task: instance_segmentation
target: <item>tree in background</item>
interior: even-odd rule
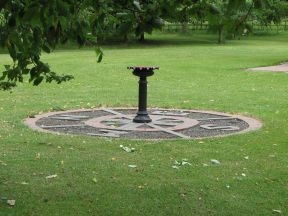
[[[206,12],[210,30],[218,33],[218,43],[224,43],[226,38],[227,34],[232,32],[235,33],[239,31],[245,24],[247,14],[252,7],[248,4],[252,4],[252,2],[240,1],[239,2],[227,0],[227,1],[210,0],[203,2],[206,6]]]
[[[271,24],[272,23],[276,24],[280,24],[282,20],[288,17],[288,2],[285,0],[273,0],[269,1],[269,7],[259,9],[255,10],[253,14],[256,20],[265,25]]]
[[[181,23],[182,25],[182,31],[183,33],[187,33],[188,29],[188,24],[197,21],[203,22],[205,18],[204,8],[201,0],[178,0],[174,1],[167,1],[163,2],[162,11],[161,15],[165,20],[166,21],[173,23]]]
[[[107,17],[107,25],[110,26],[106,29],[114,29],[116,36],[124,37],[124,40],[127,40],[129,34],[134,34],[142,43],[144,40],[144,34],[146,33],[151,34],[154,29],[159,29],[165,24],[161,17],[161,13],[162,1],[150,0],[141,0],[137,1],[133,0],[120,0],[118,1],[113,1],[109,6],[111,10],[110,17],[111,18]]]
[[[270,6],[270,0],[225,0],[221,1],[217,0],[204,0],[203,3],[206,9],[207,19],[211,30],[217,32],[218,32],[218,43],[222,43],[225,42],[225,38],[229,35],[234,37],[243,33],[244,29],[252,31],[251,26],[247,23],[252,14],[253,10],[258,9],[263,9]]]

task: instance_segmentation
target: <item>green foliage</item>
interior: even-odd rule
[[[242,35],[244,29],[251,31],[251,27],[248,23],[249,19],[252,15],[253,10],[258,9],[262,9],[269,6],[269,0],[227,0],[223,1],[213,0],[207,0],[203,2],[206,8],[206,12],[210,27],[212,31],[218,31],[218,42],[222,44],[225,40],[226,36],[230,34],[234,37],[238,35]]]
[[[279,0],[271,0],[268,7],[264,7],[258,10],[255,10],[254,14],[253,14],[256,20],[257,20],[263,24],[267,24],[265,25],[272,23],[277,24],[281,23],[282,20],[288,17],[288,3],[287,1]]]
[[[0,27],[4,26],[6,21],[4,15],[4,13],[0,11]]]
[[[128,34],[133,34],[140,39],[145,33],[151,34],[154,29],[159,29],[163,26],[164,22],[161,17],[161,13],[162,1],[150,0],[146,1],[142,0],[138,1],[134,0],[130,0],[124,1],[114,1],[107,5],[108,9],[105,17],[105,24],[102,29],[104,29],[102,37],[109,36],[108,34],[123,37],[126,41]]]
[[[98,56],[98,60],[96,61],[99,63],[102,61],[104,54],[103,50],[99,47],[95,49],[96,55]]]
[[[55,81],[59,83],[70,80],[74,77],[67,75],[58,75],[50,69],[49,65],[42,62],[40,58],[42,52],[50,53],[58,44],[65,43],[69,40],[76,41],[80,46],[84,45],[89,28],[89,22],[79,16],[80,12],[86,1],[66,0],[43,1],[29,0],[24,1],[18,0],[13,1],[7,1],[1,4],[1,15],[2,25],[0,25],[0,46],[7,49],[13,61],[13,65],[6,67],[0,79],[3,82],[0,86],[0,88],[5,89],[15,86],[15,83],[24,81],[24,77],[26,74],[33,85],[38,85],[45,80],[47,82]],[[8,20],[4,24],[3,21]]]

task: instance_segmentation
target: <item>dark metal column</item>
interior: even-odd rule
[[[148,123],[152,121],[148,114],[147,109],[147,80],[146,76],[140,76],[139,83],[139,89],[138,106],[138,110],[137,115],[133,120],[133,122],[140,123]]]
[[[139,82],[139,86],[138,105],[138,111],[136,116],[133,120],[133,122],[140,123],[148,123],[152,121],[148,114],[147,109],[147,77],[153,75],[155,69],[159,69],[159,67],[128,67],[128,69],[133,69],[133,74],[136,76],[140,77]]]

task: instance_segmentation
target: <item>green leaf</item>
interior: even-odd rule
[[[140,1],[133,1],[133,5],[140,11],[142,10],[141,7],[140,3],[138,2]]]
[[[50,53],[51,52],[50,48],[46,45],[43,45],[42,48],[46,53]]]
[[[30,71],[30,77],[29,82],[33,81],[37,75],[38,71],[37,67],[33,67]]]
[[[16,87],[16,83],[14,82],[0,82],[0,89],[5,90],[9,90],[14,87]]]
[[[66,17],[61,16],[60,18],[59,16],[59,21],[61,25],[62,28],[65,29],[69,27],[69,25],[68,21]]]
[[[6,77],[8,73],[8,71],[4,71],[2,74],[2,77],[1,75],[0,80],[4,80]]]
[[[102,61],[104,54],[103,50],[99,47],[98,46],[95,50],[95,52],[98,58],[97,63],[100,63]]]
[[[34,80],[33,85],[37,86],[43,81],[44,77],[43,76],[39,76],[41,77],[38,77]]]
[[[46,73],[50,72],[50,70],[49,65],[41,62],[39,65],[40,69],[40,71]]]
[[[17,53],[16,49],[14,45],[13,45],[9,47],[8,50],[10,55],[14,62],[15,60],[16,62],[17,57]]]
[[[29,73],[30,69],[26,69],[28,68],[22,70],[22,74],[26,75],[27,74]]]
[[[120,13],[116,13],[116,16],[120,17],[124,17],[130,15],[126,12],[118,12]]]
[[[28,22],[33,20],[34,17],[38,17],[39,15],[39,7],[32,7],[28,8],[28,9],[24,15],[23,18],[24,21],[28,21]]]
[[[98,58],[97,63],[100,63],[102,61],[103,57],[103,53],[101,54],[100,54]]]

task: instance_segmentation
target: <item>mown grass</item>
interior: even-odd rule
[[[94,49],[70,50],[63,49],[42,57],[55,71],[74,75],[76,80],[60,85],[53,84],[34,87],[27,84],[19,85],[12,93],[0,91],[0,183],[0,197],[17,200],[15,207],[9,207],[4,202],[0,203],[0,216],[62,215],[272,215],[274,210],[281,210],[283,215],[287,215],[288,195],[287,170],[288,130],[288,93],[287,89],[288,75],[283,73],[247,72],[245,68],[275,64],[288,59],[287,35],[248,38],[240,41],[229,41],[224,45],[215,45],[215,37],[208,35],[189,35],[185,36],[156,34],[150,37],[146,44],[104,46],[105,58],[101,64],[97,64]],[[83,136],[59,136],[35,132],[25,126],[22,121],[27,115],[57,109],[71,109],[97,107],[137,106],[137,79],[125,67],[129,65],[159,65],[160,69],[153,77],[149,78],[149,106],[154,107],[211,110],[242,114],[260,119],[264,125],[262,129],[252,133],[221,138],[212,138],[200,140],[148,141],[114,140]],[[187,158],[193,164],[177,170],[171,168],[175,159]],[[126,153],[119,148],[120,144],[137,148],[135,153]],[[0,65],[11,62],[7,55],[1,54]],[[212,166],[209,159],[217,159],[221,161],[221,166]],[[137,164],[138,169],[129,169],[127,164]],[[57,174],[57,178],[46,180],[45,176]],[[41,156],[40,161],[34,158],[38,152]],[[210,166],[203,166],[204,162]]]

